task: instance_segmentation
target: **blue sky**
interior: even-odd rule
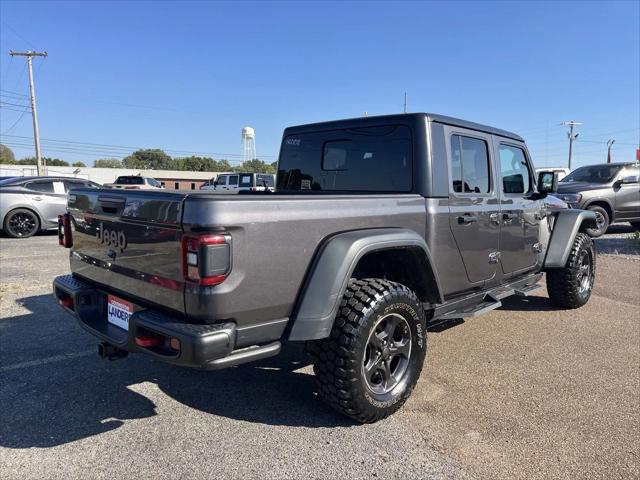
[[[566,128],[559,125],[564,120],[583,121],[575,147],[574,166],[605,161],[607,139],[615,138],[614,161],[633,160],[640,136],[640,2],[445,2],[258,2],[40,2],[0,2],[0,125],[1,141],[10,145],[18,157],[33,155],[31,118],[19,105],[27,104],[28,83],[23,58],[9,59],[8,50],[47,49],[49,58],[34,60],[43,155],[90,163],[96,158],[126,156],[128,147],[164,148],[176,157],[181,152],[199,152],[236,161],[240,154],[240,131],[245,124],[255,128],[258,157],[273,162],[285,125],[402,111],[403,93],[408,91],[409,111],[427,111],[455,116],[515,131],[526,138],[537,166],[567,164]],[[100,145],[85,145],[62,142],[69,141]]]

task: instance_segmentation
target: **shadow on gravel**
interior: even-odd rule
[[[502,300],[502,306],[498,309],[506,311],[549,311],[560,310],[552,304],[548,298],[536,296],[525,297],[511,296],[513,297],[508,297]]]
[[[131,355],[125,360],[109,362],[90,352],[98,345],[76,322],[62,312],[49,295],[37,295],[19,300],[33,313],[1,319],[2,331],[0,374],[0,446],[10,448],[51,447],[97,435],[119,428],[128,420],[144,419],[157,415],[155,402],[138,392],[147,387],[137,385],[147,382],[157,385],[162,392],[187,407],[215,415],[248,422],[299,427],[346,427],[356,425],[324,405],[314,394],[313,376],[308,373],[295,371],[309,364],[300,348],[287,348],[278,356],[248,365],[215,372],[200,371],[170,366],[140,355]],[[181,408],[179,415],[188,416],[189,412]],[[46,345],[55,345],[56,349],[48,349]]]

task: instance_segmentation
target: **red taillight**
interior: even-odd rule
[[[217,234],[204,234],[202,235],[184,235],[182,239],[183,271],[184,278],[189,281],[197,283],[201,285],[212,286],[222,283],[228,275],[231,268],[231,261],[230,236]]]
[[[70,213],[66,213],[66,214],[58,216],[58,237],[59,245],[67,248],[71,248],[73,244],[72,238],[71,221]]]
[[[135,343],[139,346],[146,348],[157,346],[161,345],[163,338],[157,335],[151,334],[146,334],[142,333],[135,336]]]

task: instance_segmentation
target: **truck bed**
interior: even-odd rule
[[[241,328],[273,322],[285,325],[304,281],[306,272],[314,255],[326,238],[342,231],[380,227],[410,228],[425,234],[425,198],[415,194],[338,195],[278,194],[225,195],[204,191],[194,192],[97,189],[76,189],[71,192],[68,208],[75,225],[70,267],[74,274],[139,305],[158,307],[203,323],[232,321]],[[182,236],[194,232],[226,233],[232,238],[232,269],[224,283],[216,286],[195,286],[184,281],[182,259]],[[126,238],[126,247],[121,250],[117,240],[121,232]],[[114,242],[111,246],[104,241],[104,230]]]

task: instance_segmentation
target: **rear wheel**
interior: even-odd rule
[[[586,234],[578,233],[575,239],[565,267],[547,271],[547,289],[551,302],[558,307],[569,309],[578,308],[586,304],[590,297],[595,278],[596,258],[592,240]]]
[[[320,397],[333,408],[359,422],[366,423],[374,422],[389,416],[400,408],[411,394],[421,372],[426,352],[426,317],[421,303],[413,292],[403,285],[379,279],[350,280],[329,338],[307,343],[307,350],[312,358]]]
[[[586,233],[593,238],[601,237],[607,230],[610,224],[610,218],[608,213],[606,209],[598,205],[588,207],[588,210],[593,211],[596,216],[596,227],[585,228]]]
[[[16,238],[25,238],[30,237],[37,233],[40,227],[40,223],[36,214],[30,210],[19,208],[8,213],[4,222],[3,229],[7,235]]]

